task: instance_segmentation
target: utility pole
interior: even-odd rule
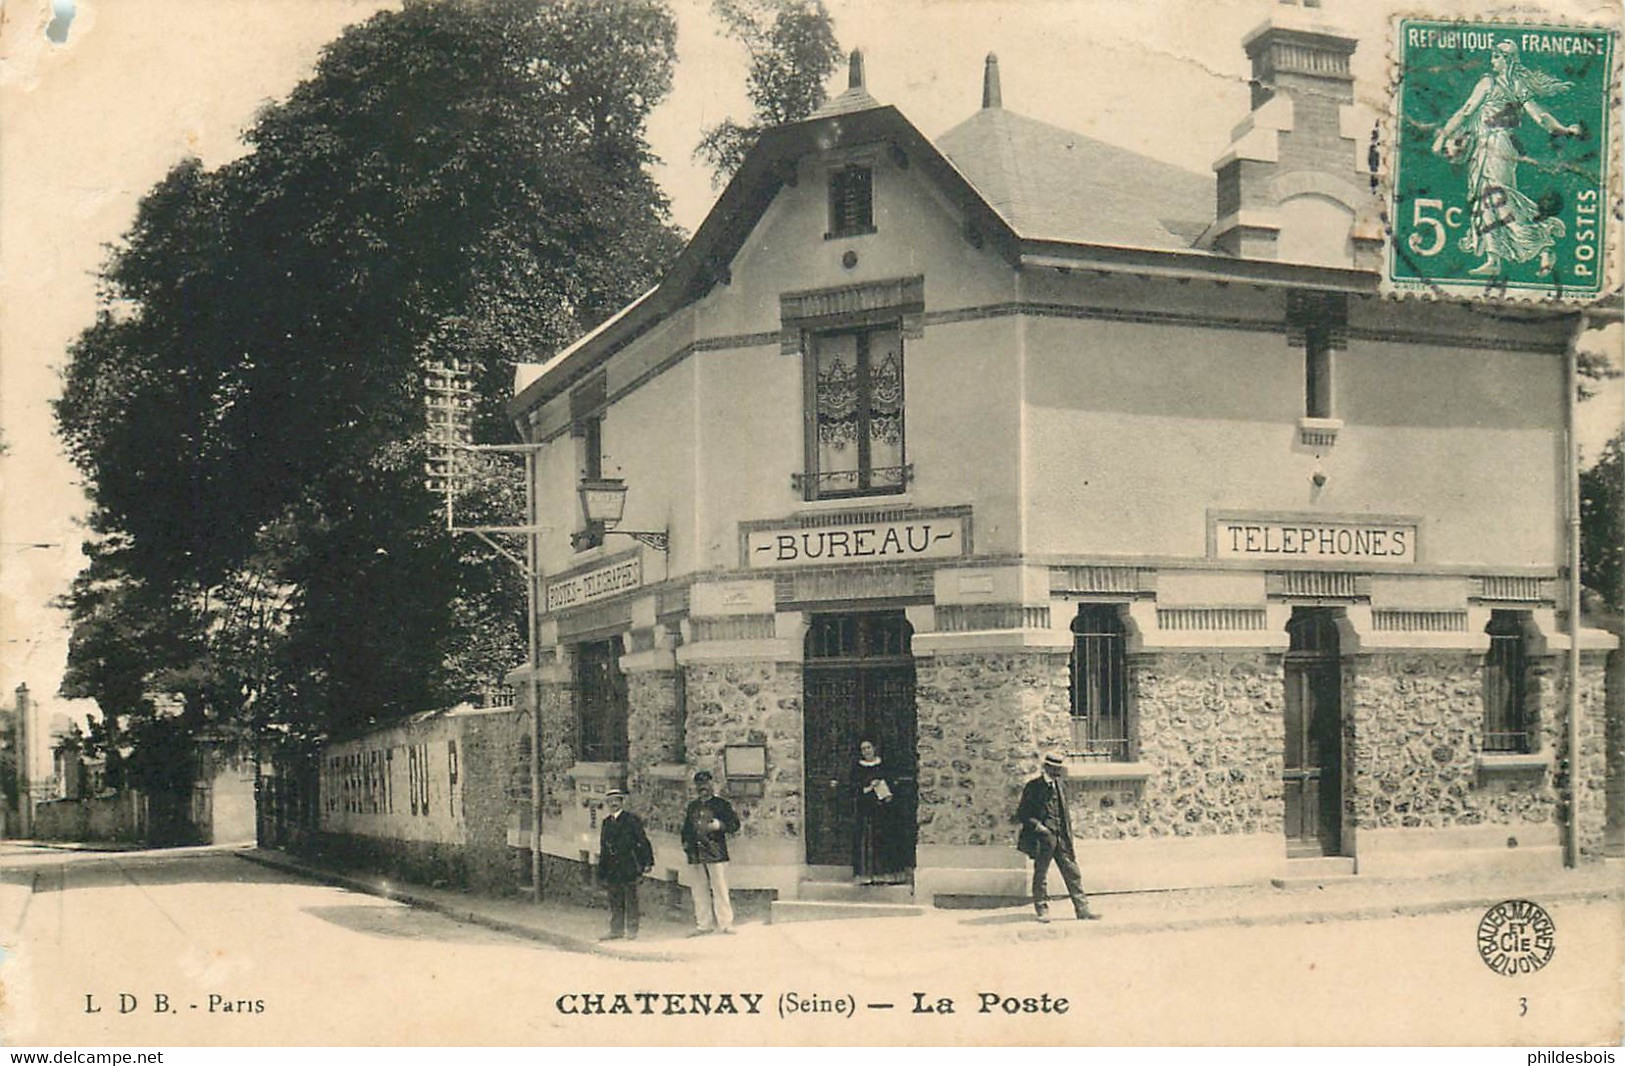
[[[33,801],[31,793],[30,762],[32,755],[32,739],[30,725],[32,714],[30,691],[25,681],[16,687],[16,739],[17,749],[15,754],[18,812],[18,836],[25,839],[32,837],[33,823]]]
[[[543,809],[541,778],[541,740],[539,684],[536,674],[539,641],[537,615],[540,601],[539,534],[545,530],[537,522],[537,501],[535,495],[536,457],[542,445],[537,443],[507,444],[474,444],[450,438],[444,445],[444,464],[430,469],[431,487],[444,493],[446,523],[449,532],[474,535],[519,569],[526,584],[527,685],[531,718],[529,767],[531,832],[530,851],[532,902],[542,900],[542,857],[540,840]],[[525,482],[526,508],[523,525],[466,525],[458,522],[454,499],[458,488],[457,461],[458,452],[522,456]],[[523,537],[523,556],[513,551],[492,537],[502,535]]]

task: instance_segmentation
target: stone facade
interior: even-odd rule
[[[730,789],[729,796],[741,820],[741,837],[801,838],[803,821],[803,770],[802,669],[797,663],[728,662],[689,664],[686,668],[687,719],[685,744],[689,763],[695,769],[709,769],[721,778],[724,746],[731,744],[764,744],[767,749],[766,776],[761,797],[745,797]]]
[[[1482,655],[1464,652],[1409,652],[1362,656],[1345,662],[1345,809],[1352,828],[1445,828],[1491,824],[1511,826],[1549,824],[1556,820],[1558,797],[1551,769],[1482,770],[1479,765],[1484,718]],[[1556,753],[1561,743],[1561,715],[1556,711],[1552,660],[1530,660],[1530,698],[1539,733],[1538,752]]]
[[[627,786],[633,807],[644,819],[649,829],[674,833],[679,830],[688,792],[686,771],[674,776],[661,776],[650,772],[653,767],[680,765],[683,754],[682,724],[678,710],[678,674],[674,668],[627,673],[628,701],[628,742]]]
[[[1284,677],[1279,657],[1256,653],[1175,653],[1135,656],[1129,664],[1130,697],[1139,743],[1139,762],[1150,770],[1143,782],[1090,782],[1073,806],[1074,833],[1085,839],[1183,837],[1238,833],[1275,833],[1283,830],[1282,773],[1284,743]]]
[[[1035,772],[1037,755],[1060,745],[1069,734],[1068,655],[1064,653],[945,654],[916,661],[916,698],[918,729],[919,843],[923,845],[989,845],[1013,841],[1012,817],[1023,782]]]
[[[684,740],[679,731],[682,727],[677,712],[677,673],[672,669],[627,673],[628,707],[628,752],[629,774],[635,782],[649,766],[682,762]]]
[[[470,720],[464,725],[460,745],[462,765],[461,797],[467,855],[465,869],[468,885],[482,892],[511,893],[528,875],[528,859],[522,872],[517,863],[515,851],[508,843],[508,830],[519,823],[517,805],[528,802],[528,787],[523,794],[516,794],[514,775],[523,772],[528,786],[528,767],[517,764],[522,753],[521,735],[528,735],[530,718],[517,711],[510,714],[496,715]]]
[[[538,693],[541,735],[541,753],[544,825],[547,820],[560,818],[566,805],[575,803],[575,788],[567,773],[575,762],[577,727],[573,686],[555,682],[537,685]]]
[[[1604,854],[1608,819],[1608,755],[1607,751],[1608,715],[1607,671],[1605,656],[1599,652],[1582,655],[1580,678],[1579,756],[1575,770],[1580,775],[1578,793],[1579,843],[1582,856],[1593,859],[1600,858]],[[1554,663],[1554,673],[1558,675],[1553,691],[1554,701],[1566,700],[1568,672]],[[1560,730],[1556,752],[1560,760],[1567,757],[1566,734]]]

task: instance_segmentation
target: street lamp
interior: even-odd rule
[[[582,479],[578,487],[583,513],[590,526],[605,534],[612,533],[629,536],[641,543],[661,552],[669,552],[669,535],[667,531],[636,531],[615,529],[623,517],[627,487],[623,479]]]

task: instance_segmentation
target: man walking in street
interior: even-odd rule
[[[702,770],[694,775],[695,798],[687,807],[681,831],[681,838],[690,868],[696,927],[691,936],[703,935],[715,931],[724,934],[732,934],[733,915],[726,876],[729,854],[726,836],[739,830],[740,822],[729,801],[717,795],[712,773]]]
[[[1037,918],[1041,922],[1048,922],[1047,874],[1052,860],[1060,872],[1078,920],[1098,919],[1100,915],[1091,911],[1081,884],[1081,875],[1074,856],[1074,845],[1062,780],[1065,770],[1064,757],[1052,751],[1043,757],[1041,775],[1028,781],[1023,790],[1014,820],[1020,824],[1017,843],[1018,850],[1033,860],[1032,896]]]
[[[639,924],[638,881],[654,867],[652,847],[638,816],[624,809],[626,792],[613,786],[605,795],[606,812],[601,822],[598,879],[607,889],[610,912],[610,930],[602,940],[637,939]]]

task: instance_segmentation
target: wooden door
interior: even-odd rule
[[[804,710],[806,833],[807,862],[812,865],[849,865],[852,851],[852,802],[847,783],[860,739],[872,738],[897,777],[899,801],[907,805],[906,825],[915,824],[916,725],[914,664],[909,649],[910,629],[901,611],[815,616],[809,628],[804,674]]]
[[[1340,852],[1341,797],[1341,670],[1334,608],[1298,608],[1288,626],[1291,640],[1285,663],[1285,733],[1284,774],[1285,831],[1289,856],[1332,855]]]

